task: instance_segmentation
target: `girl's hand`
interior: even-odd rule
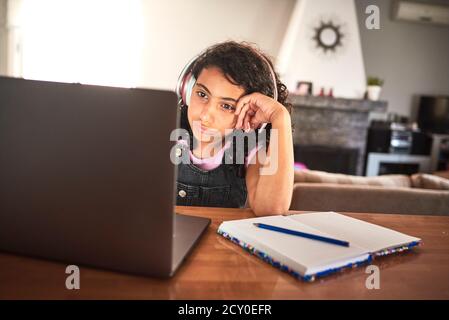
[[[251,128],[256,129],[261,123],[272,123],[279,114],[286,110],[282,104],[270,97],[257,92],[241,97],[237,104],[235,114],[237,118],[235,129],[244,129],[248,132]]]

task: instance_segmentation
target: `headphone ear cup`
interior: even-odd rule
[[[181,97],[181,100],[183,104],[187,104],[186,103],[185,88],[188,75],[182,79],[181,80],[179,86],[180,88],[179,93]]]
[[[178,78],[178,80],[175,91],[178,97],[178,104],[181,105],[188,105],[190,98],[191,97],[187,97],[187,87],[192,85],[190,83],[192,75],[191,73],[192,67],[197,58],[196,56],[189,61],[187,65],[185,65],[180,74]]]
[[[189,73],[187,80],[186,78],[186,83],[184,89],[183,95],[183,99],[186,105],[189,106],[193,90],[194,85],[195,87],[196,80],[193,74]]]

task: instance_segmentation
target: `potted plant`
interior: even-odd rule
[[[379,100],[380,92],[381,92],[381,88],[384,82],[383,80],[377,77],[368,77],[367,82],[367,96],[369,100],[373,100],[375,101]]]

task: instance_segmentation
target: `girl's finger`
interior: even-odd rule
[[[255,115],[257,113],[255,111],[250,108],[249,108],[247,112],[247,115],[251,116],[251,117]]]
[[[238,115],[242,112],[242,110],[246,105],[250,104],[257,94],[257,92],[256,92],[245,96],[241,97],[238,102],[236,106],[236,109],[235,114]]]
[[[249,107],[247,103],[241,110],[239,115],[238,116],[235,128],[237,129],[241,129],[242,127],[243,120]]]
[[[250,121],[250,123],[253,128],[257,128],[262,122],[255,117],[251,117],[253,118]]]
[[[245,131],[248,132],[251,127],[250,126],[250,121],[251,117],[248,115],[248,111],[246,114],[243,122]]]
[[[246,113],[246,111],[248,107],[246,104],[240,111],[240,113],[237,118],[237,122],[236,127],[237,129],[241,129],[242,127],[242,125],[243,119]]]
[[[240,114],[243,107],[244,107],[248,104],[247,100],[248,100],[246,96],[242,98],[238,101],[235,112],[236,115],[239,115]]]

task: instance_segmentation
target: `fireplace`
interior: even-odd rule
[[[300,162],[306,165],[308,169],[314,170],[355,175],[357,173],[358,155],[359,152],[357,148],[333,147],[329,146],[309,145],[294,145],[294,156],[295,162]]]
[[[293,104],[292,121],[294,127],[293,142],[296,147],[296,160],[305,163],[309,168],[331,172],[351,173],[357,175],[362,175],[363,171],[366,143],[370,112],[384,113],[387,109],[387,101],[372,101],[360,99],[351,99],[324,97],[289,95],[289,102]]]

